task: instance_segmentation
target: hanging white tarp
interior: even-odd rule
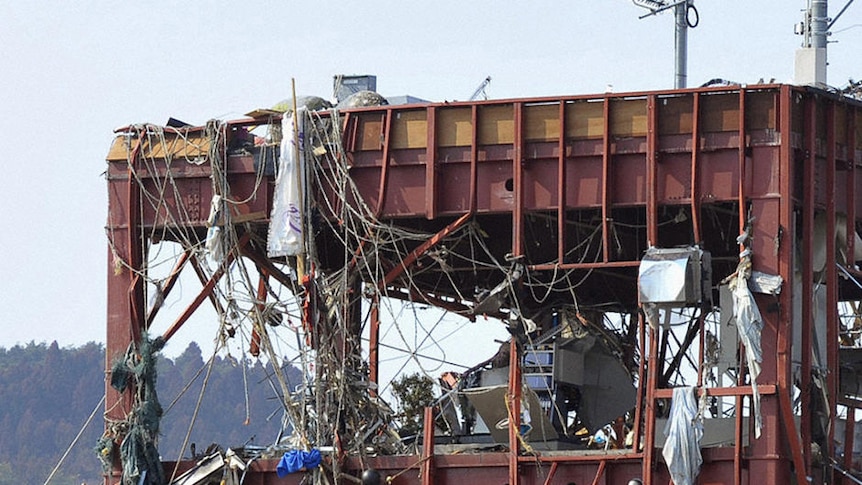
[[[281,144],[279,162],[267,243],[267,253],[269,257],[293,256],[303,253],[303,221],[302,214],[304,158],[304,150],[303,141],[305,136],[304,123],[306,108],[299,108],[294,116],[284,116],[282,123],[283,138]]]
[[[698,407],[693,387],[679,387],[674,389],[669,419],[665,427],[664,432],[666,439],[662,452],[674,485],[695,485],[702,461],[700,442],[703,436],[703,426],[698,414]]]

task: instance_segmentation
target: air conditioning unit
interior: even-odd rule
[[[711,300],[711,265],[709,253],[696,247],[662,249],[650,248],[643,257],[639,268],[638,285],[640,302],[676,306],[698,305]]]

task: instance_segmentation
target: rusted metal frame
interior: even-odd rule
[[[837,369],[839,369],[838,290],[836,247],[833,236],[836,232],[836,214],[835,181],[836,176],[835,103],[834,99],[828,99],[826,107],[826,211],[827,218],[826,241],[834,241],[826,244],[826,310],[827,366],[826,383],[828,392],[829,420],[827,435],[827,457],[835,456],[834,436],[837,411],[837,395],[839,387]],[[831,484],[834,479],[833,470],[831,466],[826,473]],[[849,239],[854,237],[855,231],[847,234]]]
[[[746,164],[746,121],[745,117],[746,101],[746,89],[740,88],[738,99],[738,173],[738,198],[740,231],[744,231],[747,225],[745,182]],[[742,480],[742,445],[743,433],[742,428],[744,424],[742,412],[743,406],[743,395],[737,395],[735,400],[734,441],[734,484],[739,485]],[[739,365],[737,375],[737,386],[744,386],[744,380],[746,372],[745,368],[742,364],[742,360],[745,353],[742,343],[737,344],[739,351]]]
[[[521,405],[521,383],[520,360],[516,339],[513,336],[510,340],[509,378],[508,393],[508,430],[509,458],[508,469],[509,485],[517,485],[520,483],[519,476],[519,439],[521,419],[520,420]]]
[[[673,357],[671,362],[668,366],[663,375],[661,381],[664,384],[668,383],[673,374],[678,368],[680,366],[685,354],[688,350],[693,342],[695,337],[699,335],[703,317],[701,312],[696,321],[689,322],[689,327],[679,349]]]
[[[263,315],[265,308],[265,303],[267,296],[267,283],[268,277],[265,271],[258,267],[258,285],[256,298],[257,300],[256,306],[259,315]],[[266,329],[260,321],[255,321],[252,325],[252,332],[249,345],[249,352],[256,357],[260,354],[261,335]]]
[[[269,276],[273,278],[281,284],[295,292],[299,291],[296,282],[289,276],[274,265],[270,259],[262,255],[257,249],[253,249],[252,246],[247,245],[239,247],[241,254],[253,261],[260,271],[265,271]]]
[[[657,176],[658,152],[658,115],[655,95],[651,95],[647,97],[647,126],[646,181],[647,185],[646,190],[646,215],[648,246],[658,245],[658,185]]]
[[[648,375],[646,385],[646,398],[644,444],[643,477],[644,485],[652,485],[653,481],[655,446],[655,424],[656,412],[655,407],[656,391],[656,387],[658,372],[658,332],[652,326],[648,326],[649,347],[648,354]]]
[[[853,463],[853,451],[855,436],[855,412],[856,408],[851,406],[847,406],[847,414],[845,423],[844,446],[844,451],[843,466],[845,470],[850,470]],[[844,485],[852,485],[852,482],[846,476],[843,480]]]
[[[187,248],[179,257],[172,270],[165,281],[164,285],[160,290],[162,294],[161,298],[157,299],[153,306],[147,314],[146,323],[146,328],[149,328],[152,324],[156,315],[163,304],[164,300],[169,294],[176,282],[186,262],[190,259],[192,250]]]
[[[708,396],[722,397],[739,396],[750,396],[752,393],[750,385],[745,386],[723,387],[697,388],[696,393],[699,395],[705,394]],[[773,384],[758,384],[757,387],[759,395],[775,395],[778,391],[778,387]],[[673,398],[673,388],[657,389],[654,396],[658,399]]]
[[[632,451],[636,453],[640,452],[640,441],[642,422],[644,418],[643,407],[647,385],[645,381],[646,364],[647,360],[645,357],[646,353],[646,335],[645,328],[646,324],[643,312],[637,312],[638,320],[638,342],[640,355],[638,369],[638,388],[634,420]]]
[[[567,454],[543,455],[529,455],[519,456],[519,463],[526,463],[533,464],[540,463],[547,464],[545,463],[575,464],[579,465],[586,462],[590,463],[594,463],[598,460],[605,460],[613,462],[628,461],[640,461],[644,455],[640,453],[615,454],[610,458],[606,458],[600,455],[590,454],[575,454],[565,453]]]
[[[386,293],[386,297],[411,302],[421,301],[465,317],[471,320],[475,320],[475,315],[469,315],[473,308],[453,300],[449,300],[423,292],[414,287],[408,288],[406,293],[399,291],[387,291],[393,289],[393,287],[388,287]],[[489,316],[502,319],[507,317],[509,314],[497,313]]]
[[[816,123],[817,108],[814,97],[810,95],[805,100],[804,106],[805,112],[805,133],[803,142],[806,152],[804,171],[805,175],[803,186],[802,270],[801,333],[801,358],[800,383],[801,417],[800,421],[804,463],[806,475],[810,474],[811,462],[811,415],[810,410],[812,361],[811,356],[812,326],[813,307],[812,303],[814,274],[813,265],[814,246],[813,235],[815,212],[815,199],[814,182],[817,174]]]
[[[239,251],[235,250],[229,253],[219,268],[210,278],[200,292],[186,309],[163,334],[163,339],[167,342],[191,316],[205,299],[210,296],[213,289],[217,283],[225,273],[239,253]],[[241,247],[248,243],[251,234],[247,232],[240,237],[237,246]]]
[[[610,253],[609,251],[610,227],[609,229],[611,195],[610,190],[612,172],[611,167],[611,136],[610,132],[611,122],[610,97],[605,97],[603,103],[603,130],[602,141],[603,145],[602,158],[602,200],[601,204],[602,222],[602,262],[608,262]]]
[[[566,241],[565,235],[566,231],[566,179],[567,175],[566,166],[566,102],[561,100],[559,107],[558,169],[557,178],[558,178],[557,193],[558,208],[557,215],[558,246],[557,265],[564,264]]]
[[[192,256],[190,260],[193,270],[201,284],[205,286],[209,278],[208,278],[196,257]],[[217,297],[212,293],[212,292],[209,294],[209,298],[214,308],[218,314],[224,314],[224,309]]]
[[[434,485],[435,481],[434,446],[434,407],[424,407],[424,414],[423,440],[421,473],[422,477],[422,485]]]
[[[344,135],[346,150],[348,154],[356,151],[356,142],[358,130],[358,124],[359,118],[352,116],[348,111],[345,115],[342,128]]]
[[[127,171],[128,197],[127,213],[128,217],[127,237],[128,263],[130,267],[130,285],[128,291],[130,306],[129,325],[132,342],[138,343],[141,339],[141,328],[145,321],[144,310],[144,281],[138,272],[143,270],[143,262],[145,247],[141,230],[141,214],[142,208],[140,198],[141,188],[135,176],[135,168],[142,154],[144,142],[143,136],[139,136],[138,141],[129,158],[129,166]]]
[[[470,177],[468,197],[469,205],[469,211],[471,214],[475,213],[477,205],[477,197],[478,159],[478,121],[478,106],[474,104],[471,108],[471,135],[470,158]]]
[[[388,183],[388,174],[390,162],[389,158],[390,152],[390,144],[392,108],[388,108],[382,115],[383,120],[383,130],[381,134],[382,142],[382,164],[380,176],[378,195],[378,203],[375,212],[375,217],[379,217],[383,212],[385,204],[385,200]]]
[[[471,218],[472,214],[466,213],[432,236],[413,250],[396,266],[387,273],[379,285],[382,288],[389,284],[402,274],[420,257],[431,248],[435,246],[451,233],[459,228]]]
[[[856,120],[857,112],[855,108],[849,105],[845,105],[846,135],[846,153],[845,157],[848,171],[845,177],[847,200],[846,208],[847,210],[846,231],[847,236],[845,266],[853,268],[855,261],[855,241],[856,203],[855,199],[856,193]],[[855,428],[856,406],[844,404],[847,408],[847,415],[845,425],[844,448],[844,458],[843,462],[845,471],[851,469],[853,460],[853,450],[855,438]],[[840,386],[836,395],[836,400],[842,399]],[[850,485],[851,481],[845,477],[843,483]]]
[[[532,271],[549,271],[556,270],[585,269],[608,268],[618,268],[635,267],[639,266],[640,263],[639,259],[634,261],[612,261],[606,262],[584,263],[550,264],[542,264],[528,265],[528,269]]]
[[[380,300],[379,293],[375,292],[372,297],[369,318],[370,322],[369,331],[369,358],[368,362],[369,368],[369,380],[375,384],[379,384],[379,348],[380,326],[379,310]],[[377,389],[370,389],[370,394],[377,396]]]
[[[558,466],[558,462],[553,462],[549,471],[548,475],[544,481],[544,485],[550,485],[556,473]]]
[[[514,102],[513,107],[514,126],[513,167],[512,165],[513,175],[514,205],[513,210],[513,244],[512,253],[515,259],[523,255],[524,205],[523,167],[525,162],[524,157],[523,114],[523,103],[519,102]]]
[[[693,95],[692,122],[692,137],[691,160],[691,206],[692,220],[693,240],[694,244],[700,244],[702,240],[700,229],[700,209],[701,203],[700,199],[699,180],[700,128],[700,93],[696,92]]]
[[[426,121],[427,135],[426,140],[425,193],[425,198],[426,218],[431,221],[437,217],[437,143],[436,108],[430,105],[426,111]]]
[[[599,463],[598,469],[597,469],[595,477],[592,483],[592,485],[598,485],[602,476],[604,473],[606,465],[606,460],[601,460]]]
[[[777,330],[777,378],[779,406],[786,439],[791,451],[797,483],[807,483],[800,437],[796,427],[791,399],[792,378],[791,359],[793,320],[793,303],[792,299],[794,282],[793,278],[795,245],[793,238],[795,223],[794,208],[794,180],[795,160],[791,144],[792,124],[792,115],[795,91],[788,85],[780,88],[778,103],[780,139],[779,152],[780,168],[779,188],[781,196],[779,200],[780,208],[780,224],[789,238],[789,242],[781,241],[779,248],[779,273],[784,279],[786,287],[779,296],[781,316]]]
[[[855,199],[856,195],[856,179],[857,175],[856,160],[856,119],[859,113],[856,108],[849,104],[845,104],[846,116],[846,157],[848,172],[845,178],[846,183],[847,207],[846,234],[847,234],[845,266],[853,269],[855,261],[856,207]]]

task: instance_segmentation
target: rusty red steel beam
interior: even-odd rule
[[[209,297],[218,281],[219,281],[235,258],[237,252],[240,252],[239,248],[247,244],[250,238],[250,233],[244,233],[237,242],[238,249],[232,251],[226,256],[224,261],[216,272],[211,276],[209,280],[192,302],[186,309],[163,334],[163,340],[167,342],[182,326],[192,315],[204,300]]]
[[[780,226],[785,232],[785,238],[791,242],[779,240],[779,272],[787,283],[787,288],[779,295],[781,316],[777,330],[777,376],[779,407],[787,443],[790,447],[797,483],[807,483],[801,442],[796,427],[791,399],[792,375],[790,368],[792,345],[792,321],[793,266],[794,246],[792,233],[795,221],[794,192],[795,166],[790,136],[782,136],[779,145],[780,170],[779,187],[780,193],[786,195],[779,200],[779,210]],[[795,92],[789,85],[780,87],[779,100],[779,129],[781,133],[792,133],[792,112]]]
[[[378,195],[378,202],[374,217],[378,217],[382,214],[386,199],[386,193],[388,185],[388,174],[390,162],[389,158],[391,134],[391,128],[392,108],[387,108],[382,115],[382,129],[381,138],[383,146],[382,149],[382,164],[380,176]]]
[[[612,261],[606,262],[584,263],[545,264],[539,264],[527,265],[528,269],[536,271],[551,271],[556,270],[583,269],[612,268],[617,268],[638,267],[640,264],[640,260],[632,260],[630,261]]]
[[[599,485],[600,481],[601,478],[604,473],[606,465],[606,460],[601,460],[599,463],[598,469],[597,469],[595,477],[592,483],[592,485]]]
[[[648,246],[656,246],[659,244],[658,237],[658,186],[657,173],[658,143],[657,139],[658,133],[658,117],[655,94],[647,96],[647,123],[646,184],[646,210],[647,236]]]
[[[738,162],[738,204],[740,232],[744,231],[747,226],[745,183],[746,147],[745,102],[746,98],[744,89],[740,89],[738,100],[738,146],[737,150]],[[735,485],[740,485],[742,478],[742,466],[743,412],[743,395],[737,395],[735,399],[734,442],[734,466],[733,479]],[[737,385],[743,387],[746,368],[740,363],[737,378]],[[745,353],[744,346],[741,342],[737,344],[739,358],[741,362]],[[745,247],[741,245],[740,250]]]
[[[559,463],[557,462],[553,462],[549,471],[548,475],[544,481],[544,485],[549,485],[553,482],[552,481],[555,476]]]
[[[642,423],[644,419],[643,405],[645,398],[645,391],[647,387],[645,382],[646,362],[646,335],[645,328],[646,324],[643,312],[637,312],[638,318],[638,346],[640,354],[638,369],[638,383],[634,421],[632,451],[637,453],[640,448]]]
[[[855,407],[847,406],[847,415],[845,423],[844,446],[844,451],[843,466],[845,470],[849,470],[852,468],[853,460],[853,452],[855,437]],[[849,478],[844,477],[842,482],[846,485],[853,485]]]
[[[375,384],[379,384],[379,348],[380,326],[379,310],[380,300],[379,293],[375,293],[372,297],[369,317],[370,321],[369,334],[369,380]],[[371,389],[369,392],[374,396],[378,395],[376,389]]]
[[[469,190],[468,194],[469,200],[469,213],[475,213],[477,206],[477,195],[478,189],[477,185],[478,175],[478,125],[479,121],[478,116],[478,106],[474,104],[471,108],[471,134],[470,157],[470,167]]]
[[[180,256],[176,262],[171,272],[165,281],[164,285],[161,289],[162,296],[154,303],[147,316],[146,323],[147,329],[151,326],[159,310],[162,306],[164,301],[167,297],[178,279],[182,269],[191,256],[191,249],[186,249]]]
[[[515,258],[522,256],[524,249],[524,205],[525,201],[524,192],[524,169],[525,159],[524,148],[523,103],[519,102],[513,103],[514,133],[513,167],[512,165],[513,175],[514,205],[512,210],[513,230],[513,242],[512,253]]]
[[[448,225],[440,231],[418,246],[412,251],[394,268],[388,272],[378,286],[382,288],[389,284],[411,267],[413,263],[427,251],[436,245],[451,233],[459,228],[470,219],[471,215],[469,211]]]
[[[829,421],[827,436],[827,456],[835,456],[835,448],[834,437],[837,412],[838,374],[834,369],[840,369],[839,361],[838,302],[836,244],[826,244],[826,300],[827,368],[834,370],[826,375],[826,382],[828,391]],[[826,235],[836,235],[836,201],[835,192],[836,164],[835,141],[835,102],[831,99],[827,101],[826,114],[826,208],[827,224]],[[830,483],[834,483],[834,470],[830,467],[827,472],[827,479]],[[855,236],[855,231],[848,234],[848,239]],[[827,236],[827,241],[834,240]]]
[[[649,342],[648,359],[648,375],[646,385],[646,405],[644,421],[645,421],[644,442],[644,457],[642,467],[642,472],[644,485],[653,485],[653,472],[655,444],[655,420],[656,416],[655,403],[655,399],[658,371],[658,332],[649,325],[648,332]]]
[[[507,395],[509,460],[508,467],[509,485],[519,485],[520,481],[519,472],[519,448],[520,450],[519,438],[521,419],[520,420],[521,405],[521,384],[520,359],[516,340],[513,336],[510,340],[509,378],[508,391]]]
[[[612,176],[611,163],[611,136],[610,132],[611,124],[611,119],[610,98],[606,97],[603,101],[603,127],[602,136],[603,150],[602,154],[601,201],[602,227],[602,262],[610,262],[609,243],[610,239],[609,230],[610,211],[611,199],[610,180]]]
[[[809,96],[804,101],[804,124],[806,128],[803,144],[805,151],[804,169],[805,179],[809,182],[803,184],[802,237],[802,272],[801,349],[800,384],[801,416],[800,422],[805,472],[809,476],[811,464],[811,450],[809,444],[812,436],[810,407],[811,397],[811,354],[813,305],[811,299],[813,292],[814,270],[813,266],[814,248],[813,236],[815,212],[815,199],[814,182],[817,172],[816,118],[817,108],[813,98]]]
[[[566,159],[566,104],[562,99],[559,103],[559,134],[557,142],[558,156],[557,189],[557,226],[558,238],[557,264],[563,264],[565,260],[566,234],[566,178],[567,174]]]
[[[693,240],[694,244],[700,244],[702,240],[700,229],[700,211],[701,203],[700,199],[699,180],[700,130],[700,94],[696,91],[692,96],[692,137],[691,160],[691,187],[690,191],[691,195],[691,204]]]
[[[422,481],[422,485],[435,485],[435,466],[434,457],[435,453],[434,446],[434,431],[435,427],[434,420],[434,407],[424,407],[424,414],[423,440],[422,451],[422,463],[421,467]]]
[[[426,140],[425,195],[425,204],[426,218],[431,221],[437,217],[437,164],[437,141],[436,108],[433,106],[429,106],[426,111],[426,115],[427,135]]]

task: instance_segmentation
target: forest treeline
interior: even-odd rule
[[[8,349],[0,347],[0,485],[42,485],[99,403],[104,393],[105,350],[103,344],[91,343],[78,347],[61,348],[56,342],[13,346]],[[175,359],[159,356],[157,363],[157,387],[159,399],[165,412],[161,422],[160,453],[165,461],[177,460],[204,383],[206,388],[188,443],[194,443],[199,453],[214,443],[226,448],[246,444],[265,446],[274,442],[282,425],[281,407],[271,369],[259,361],[240,361],[228,356],[215,357],[210,375],[206,380],[209,355],[205,359],[198,345],[193,342]],[[59,485],[101,484],[101,466],[94,448],[103,431],[103,404],[50,482]],[[292,388],[301,382],[301,372],[290,366],[284,372]],[[181,454],[190,457],[189,446]]]

